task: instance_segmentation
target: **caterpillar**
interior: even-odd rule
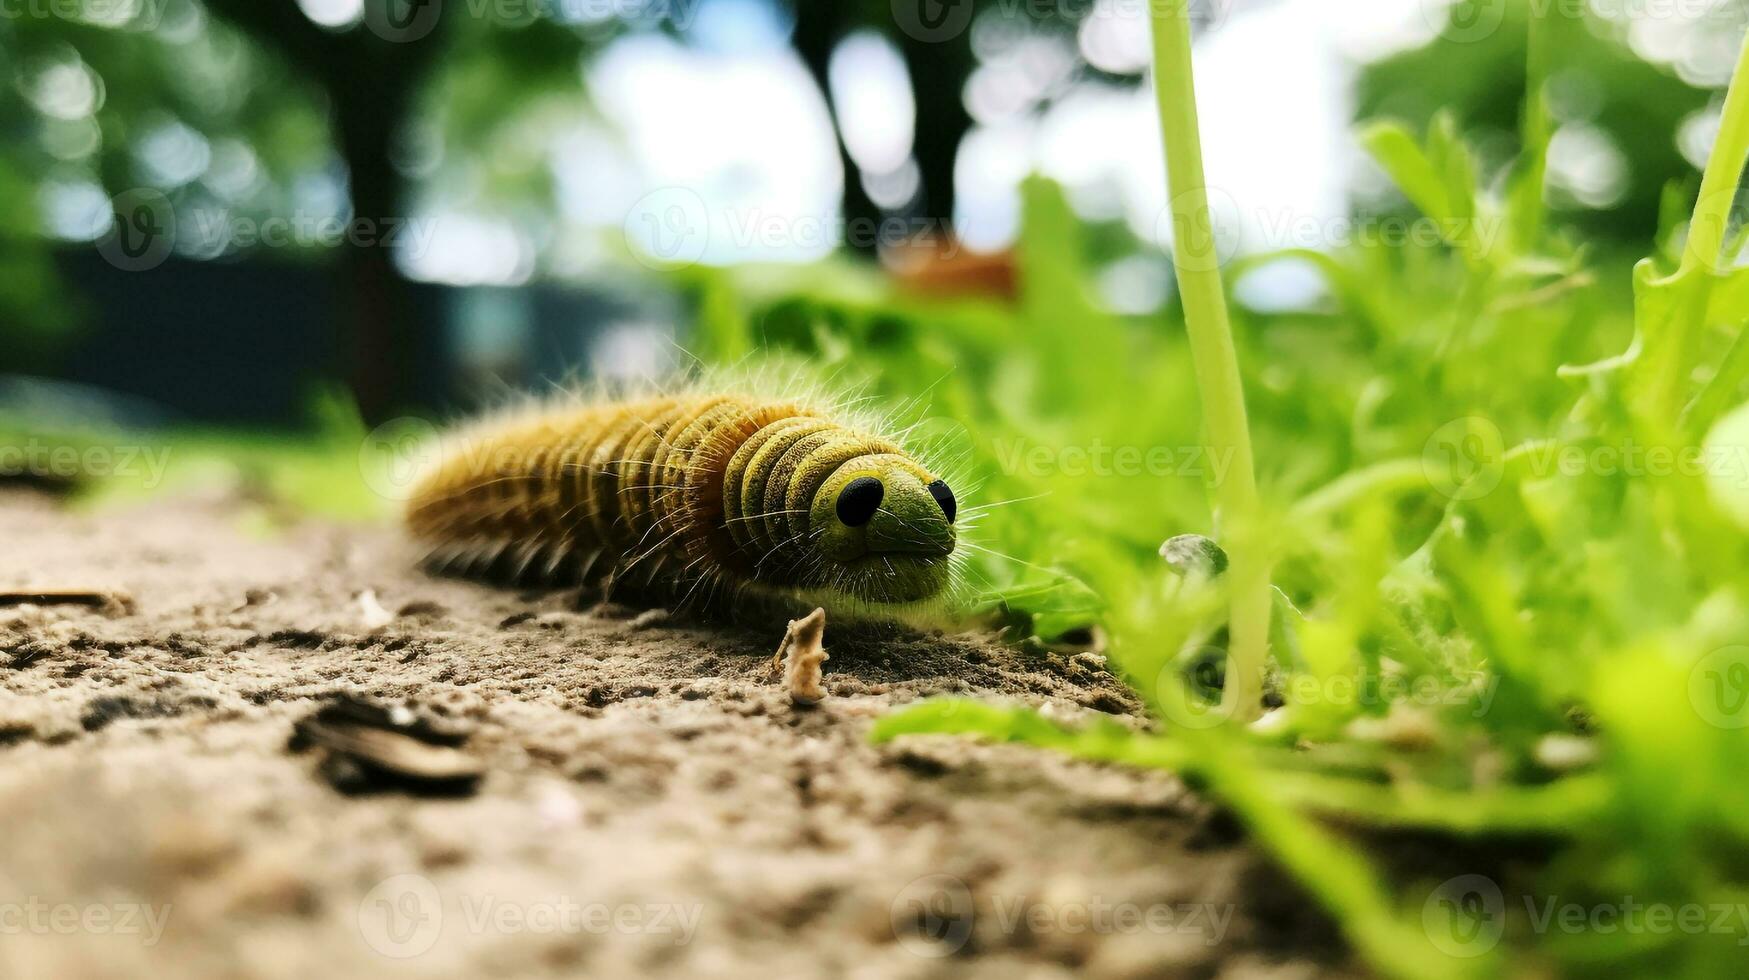
[[[938,599],[950,588],[958,559],[955,496],[948,483],[891,438],[867,432],[843,410],[738,394],[688,394],[543,407],[460,431],[413,491],[406,510],[407,527],[430,548],[424,563],[433,571],[523,585],[605,582],[609,596],[621,589],[664,591],[684,605],[733,606],[750,597],[789,599],[851,612],[890,610]]]

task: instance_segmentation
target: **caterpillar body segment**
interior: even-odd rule
[[[409,529],[430,548],[426,564],[436,571],[524,584],[604,581],[710,603],[753,595],[788,597],[850,609],[915,604],[938,598],[949,587],[957,559],[956,503],[947,483],[896,443],[794,402],[720,394],[663,397],[546,409],[466,430],[453,438],[434,470],[416,486],[406,509]]]

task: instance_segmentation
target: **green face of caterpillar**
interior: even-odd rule
[[[958,504],[946,484],[904,456],[881,454],[858,457],[838,468],[817,491],[810,510],[810,532],[819,555],[830,566],[837,566],[845,591],[876,601],[905,602],[933,597],[945,588],[950,576],[950,560],[956,545],[955,519]]]

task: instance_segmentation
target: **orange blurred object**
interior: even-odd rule
[[[984,296],[1013,300],[1017,292],[1015,258],[1011,249],[990,253],[973,252],[952,236],[927,235],[913,238],[903,244],[884,250],[882,260],[896,281],[907,291],[930,296]]]

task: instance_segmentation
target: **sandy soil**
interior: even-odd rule
[[[47,495],[0,493],[1,590],[99,587],[132,593],[131,611],[25,606],[0,613],[0,976],[474,977],[479,975],[1301,977],[1353,974],[1354,966],[1308,903],[1244,843],[1231,824],[1166,776],[1079,764],[1020,747],[923,738],[875,748],[865,741],[870,721],[894,706],[946,691],[1047,706],[1063,715],[1130,712],[1134,702],[1094,657],[1027,654],[969,635],[827,636],[829,699],[815,710],[792,707],[767,665],[784,628],[725,630],[615,607],[579,611],[569,593],[522,594],[423,576],[394,530],[300,523],[270,536],[251,531],[236,501],[180,499],[91,514],[67,510]],[[293,724],[337,692],[403,702],[463,730],[487,771],[474,794],[452,799],[339,793],[310,754],[287,751]],[[375,625],[358,596],[368,589],[393,618]]]

